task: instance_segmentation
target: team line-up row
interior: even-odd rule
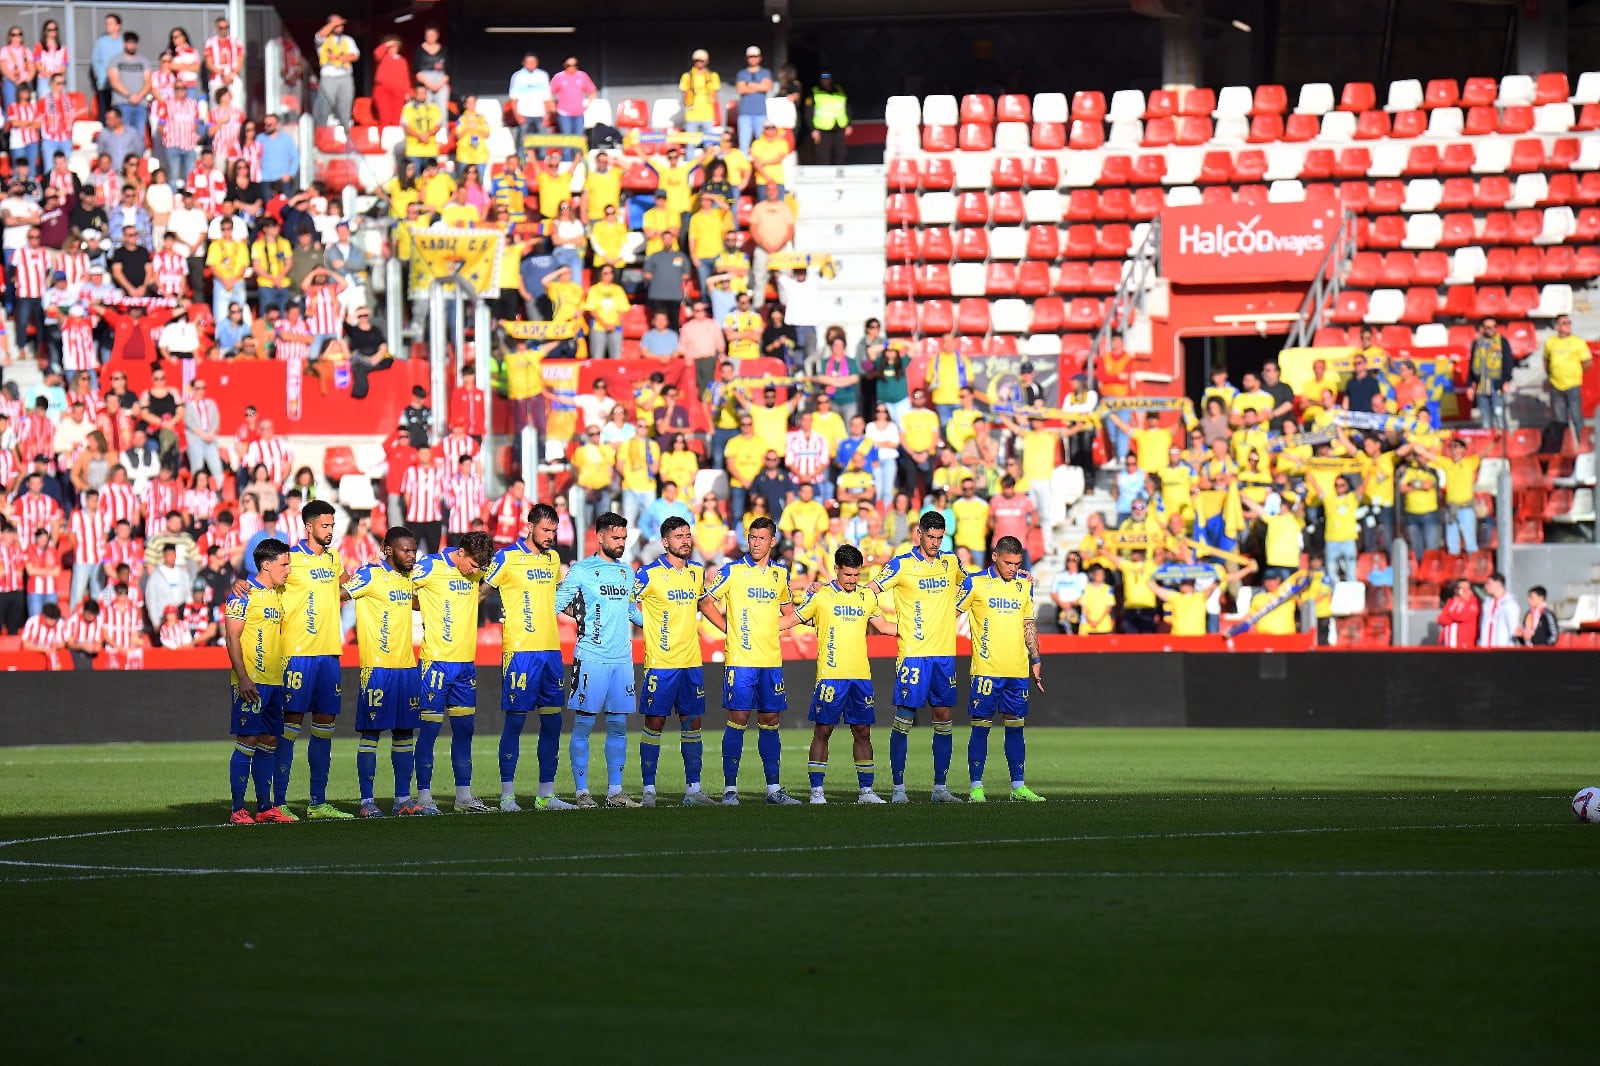
[[[1011,800],[1042,801],[1024,782],[1026,719],[1031,685],[1042,688],[1031,578],[1022,568],[1023,546],[1012,537],[997,541],[989,569],[969,574],[942,546],[945,520],[935,511],[921,517],[912,546],[863,582],[861,551],[843,544],[835,555],[837,579],[793,603],[786,569],[770,560],[778,532],[769,518],[752,522],[746,555],[709,573],[692,556],[692,528],[677,516],[661,523],[662,556],[636,571],[621,561],[628,535],[625,519],[609,511],[596,521],[597,551],[562,574],[556,552],[557,513],[546,503],[532,506],[524,537],[497,552],[486,533],[467,533],[453,549],[419,557],[414,533],[397,525],[385,537],[381,558],[341,584],[332,506],[318,500],[304,508],[306,539],[293,546],[269,539],[255,549],[256,577],[238,583],[225,607],[227,648],[232,668],[230,783],[234,824],[296,821],[287,797],[296,743],[308,723],[309,818],[381,817],[374,790],[380,734],[390,732],[396,816],[440,814],[432,795],[433,749],[448,718],[457,813],[491,812],[471,789],[476,696],[477,613],[480,597],[498,590],[504,609],[499,811],[520,811],[514,783],[527,716],[537,716],[538,810],[598,808],[588,786],[590,736],[603,718],[608,807],[656,806],[659,744],[668,717],[679,718],[686,806],[736,805],[744,735],[754,717],[769,805],[797,805],[780,784],[779,716],[787,707],[779,633],[799,624],[816,628],[817,675],[808,716],[814,727],[809,755],[810,803],[821,804],[830,735],[841,721],[850,728],[861,804],[884,803],[876,791],[871,730],[877,719],[865,639],[869,627],[898,638],[891,738],[892,802],[904,802],[909,735],[919,708],[931,709],[934,802],[963,802],[946,784],[954,745],[956,613],[968,614],[972,650],[968,802],[983,802],[989,731],[997,716],[1004,725]],[[354,816],[326,800],[334,726],[340,707],[340,601],[353,600],[361,671],[357,716],[360,808]],[[702,617],[726,635],[721,801],[701,789],[704,670],[698,628]],[[642,802],[623,791],[628,715],[641,712]],[[577,795],[571,803],[554,794],[564,710],[573,712],[568,755]],[[556,619],[564,611],[578,622],[568,685]],[[645,640],[644,685],[636,689],[632,647],[636,626]],[[412,642],[412,610],[423,618],[420,663]],[[897,622],[885,619],[877,598],[893,594]]]

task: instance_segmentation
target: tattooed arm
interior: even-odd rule
[[[1023,635],[1025,646],[1029,655],[1032,675],[1036,686],[1040,692],[1044,692],[1041,675],[1041,663],[1036,619],[1028,618],[1023,622]]]

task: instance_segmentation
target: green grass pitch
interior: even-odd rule
[[[747,744],[745,806],[226,827],[226,742],[0,750],[0,981],[9,1061],[425,1062],[853,1062],[1591,1062],[1599,1042],[1590,985],[1600,941],[1600,827],[1575,824],[1568,798],[1600,777],[1600,735],[1029,729],[1029,781],[1050,803],[947,807],[927,804],[929,730],[913,734],[914,805],[856,808],[847,735],[834,738],[829,807],[776,809],[754,802],[760,762]],[[783,732],[789,791],[804,796],[805,732]],[[353,741],[336,741],[334,798],[355,796]],[[670,730],[661,756],[663,799],[676,802],[682,767]],[[494,737],[476,747],[479,794],[493,795]],[[707,782],[720,782],[717,736],[707,736]],[[1003,784],[1005,760],[995,737],[987,777]],[[958,728],[954,781],[964,784],[965,728]],[[303,753],[291,798],[305,796]],[[530,736],[522,769],[534,777]]]

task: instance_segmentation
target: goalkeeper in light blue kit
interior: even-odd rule
[[[607,807],[640,807],[640,803],[625,794],[622,785],[627,743],[627,716],[637,709],[632,656],[633,624],[630,617],[634,572],[621,561],[627,538],[627,520],[614,512],[605,512],[596,519],[597,552],[573,565],[556,590],[555,611],[568,611],[577,621],[578,629],[568,707],[575,713],[568,751],[579,808],[597,807],[588,790],[589,739],[598,713],[606,716]]]

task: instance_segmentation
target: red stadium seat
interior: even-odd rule
[[[989,207],[987,194],[982,191],[969,190],[959,194],[954,218],[956,223],[963,226],[984,226],[989,220]]]
[[[994,125],[995,121],[994,101],[992,96],[972,94],[963,97],[960,106],[959,121],[964,124],[968,123]]]
[[[650,126],[650,107],[647,101],[642,99],[627,99],[620,102],[615,109],[615,125],[620,129],[644,129]]]
[[[1441,197],[1435,209],[1441,212],[1470,210],[1474,204],[1476,196],[1475,184],[1470,177],[1449,177],[1442,182]]]
[[[991,168],[991,187],[995,189],[1021,189],[1024,185],[1024,161],[1018,157],[1002,156],[996,158]]]
[[[1061,232],[1058,226],[1041,224],[1029,227],[1025,252],[1027,258],[1032,259],[1052,261],[1059,257]]]
[[[349,145],[342,133],[342,128],[324,125],[317,125],[314,130],[314,147],[318,153],[337,155],[342,154],[349,150]]]
[[[359,161],[352,159],[329,159],[316,163],[317,179],[325,185],[330,193],[339,193],[349,186],[360,186],[361,172]]]
[[[1228,186],[1212,186],[1202,189],[1202,201],[1205,206],[1212,207],[1222,207],[1231,206],[1234,202],[1234,196],[1233,189]]]
[[[1069,192],[1063,218],[1070,222],[1092,221],[1096,218],[1099,209],[1100,195],[1094,188],[1074,189]]]
[[[1340,203],[1344,209],[1360,213],[1366,212],[1370,203],[1371,191],[1369,186],[1364,180],[1354,182],[1345,182],[1339,185],[1338,190]]]
[[[1129,217],[1138,221],[1146,221],[1155,218],[1165,207],[1165,193],[1163,189],[1150,187],[1135,189]]]
[[[1557,173],[1550,176],[1545,197],[1540,206],[1560,206],[1579,203],[1580,187],[1578,175],[1570,173]]]
[[[1578,212],[1576,223],[1576,229],[1571,239],[1575,242],[1593,242],[1600,238],[1600,209],[1592,207],[1586,207]]]
[[[1032,310],[1031,330],[1036,333],[1057,333],[1063,329],[1066,318],[1066,308],[1064,300],[1058,296],[1047,296],[1034,300]]]
[[[1116,221],[1128,218],[1132,207],[1132,191],[1127,188],[1113,188],[1104,190],[1099,197],[1095,216],[1096,220]]]
[[[908,262],[916,260],[919,254],[917,235],[915,230],[906,228],[888,229],[886,236],[885,255],[890,262]]]
[[[1523,359],[1530,355],[1537,349],[1538,343],[1537,333],[1531,322],[1524,320],[1507,323],[1503,328],[1503,332],[1511,346],[1513,354],[1517,359]]]
[[[1406,289],[1405,304],[1401,319],[1402,323],[1415,325],[1433,322],[1439,309],[1439,300],[1436,288],[1416,286]]]
[[[1123,263],[1119,260],[1100,260],[1093,263],[1090,273],[1089,292],[1110,294],[1115,292],[1120,282]]]
[[[1357,251],[1352,258],[1351,265],[1345,284],[1352,288],[1367,289],[1379,287],[1385,257],[1380,253],[1372,251]]]
[[[1033,129],[1032,146],[1039,150],[1058,150],[1064,145],[1074,150],[1093,150],[1103,146],[1105,138],[1105,127],[1100,123],[1073,122],[1070,128],[1070,136],[1063,132],[1064,126],[1058,123],[1037,123]]]
[[[937,297],[949,297],[951,293],[951,283],[950,266],[946,263],[926,263],[918,266],[915,271],[914,278],[915,295],[922,298]]]
[[[1241,184],[1255,183],[1262,180],[1268,167],[1268,162],[1264,151],[1252,149],[1239,152],[1234,160],[1233,180]]]
[[[1543,215],[1541,211],[1535,210],[1520,210],[1515,213],[1512,224],[1510,238],[1513,243],[1522,244],[1529,244],[1540,235],[1543,229]]]
[[[1543,142],[1537,138],[1523,138],[1514,142],[1512,156],[1508,168],[1510,173],[1529,173],[1539,171],[1544,166],[1545,154]]]
[[[1131,184],[1160,184],[1166,172],[1166,159],[1165,155],[1147,154],[1138,157],[1135,162],[1131,178]]]
[[[1460,106],[1459,88],[1453,79],[1434,79],[1427,83],[1424,96],[1424,108],[1431,110],[1436,108]]]
[[[1305,155],[1300,173],[1301,180],[1326,180],[1334,175],[1335,153],[1330,149],[1310,149]],[[1364,167],[1362,173],[1363,177],[1365,173]]]
[[[1285,131],[1282,115],[1275,113],[1252,115],[1247,141],[1252,144],[1273,143],[1283,139]]]
[[[1317,116],[1306,114],[1290,114],[1287,118],[1282,139],[1287,142],[1298,143],[1313,140],[1320,132],[1320,125]]]
[[[1375,86],[1371,83],[1363,82],[1352,82],[1344,84],[1337,110],[1360,113],[1372,111],[1377,105]]]
[[[1470,285],[1448,286],[1441,310],[1445,316],[1457,318],[1470,318],[1474,316],[1478,292]],[[1470,347],[1471,339],[1469,335],[1468,346]]]
[[[1209,151],[1204,154],[1198,180],[1199,184],[1221,184],[1231,181],[1234,173],[1233,156],[1227,151]]]
[[[1367,246],[1382,249],[1398,249],[1405,238],[1406,224],[1405,219],[1396,215],[1378,216],[1372,221]]]
[[[1509,248],[1491,248],[1486,250],[1485,267],[1477,279],[1480,283],[1501,283],[1510,279],[1515,265],[1515,252]]]
[[[1436,173],[1440,160],[1440,153],[1438,147],[1432,144],[1413,145],[1409,150],[1404,172],[1408,176],[1428,176]]]
[[[957,259],[963,261],[983,261],[989,257],[989,245],[987,231],[981,228],[964,228],[956,231],[956,242],[955,251]]]
[[[1502,318],[1506,315],[1508,306],[1506,289],[1499,286],[1485,286],[1477,288],[1473,317],[1480,318],[1491,316]]]
[[[1353,147],[1340,150],[1334,166],[1334,175],[1342,178],[1364,178],[1372,165],[1371,152],[1366,147]]]
[[[1415,259],[1411,252],[1404,251],[1395,251],[1382,255],[1378,284],[1383,287],[1404,288],[1410,284],[1415,270]]]
[[[1474,207],[1485,210],[1502,209],[1511,196],[1511,183],[1509,178],[1502,174],[1485,174],[1478,179],[1473,203]]]
[[[1019,264],[1016,276],[1015,295],[1025,298],[1036,298],[1048,295],[1052,289],[1048,262],[1037,260],[1028,260]]]
[[[1545,164],[1546,169],[1553,170],[1565,170],[1570,168],[1578,159],[1581,153],[1581,143],[1577,137],[1562,137],[1556,139],[1553,143]]]
[[[381,141],[381,131],[376,125],[355,125],[349,130],[351,145],[360,154],[380,154],[384,151]]]
[[[1534,123],[1534,112],[1531,106],[1519,105],[1505,108],[1500,117],[1498,128],[1499,133],[1512,135],[1526,133],[1532,130]]]
[[[1177,112],[1177,93],[1172,90],[1159,89],[1150,91],[1147,97],[1146,108],[1143,118],[1147,121],[1156,118],[1173,117]]]
[[[909,300],[896,300],[887,302],[885,307],[884,326],[887,333],[893,335],[905,335],[914,334],[917,329],[917,305]]]
[[[1054,289],[1055,292],[1070,295],[1088,292],[1091,266],[1087,261],[1068,261],[1061,264]]]
[[[1080,297],[1072,300],[1068,310],[1065,322],[1066,328],[1073,330],[1091,331],[1099,328],[1104,318],[1104,307],[1100,299],[1089,297]]]
[[[1106,100],[1104,94],[1098,91],[1080,91],[1074,93],[1071,104],[1070,117],[1072,121],[1095,122],[1104,122],[1106,115]]]
[[[1472,145],[1459,143],[1446,146],[1440,157],[1436,170],[1440,174],[1469,174],[1475,161],[1475,152]]]
[[[1132,178],[1133,162],[1131,157],[1124,155],[1107,155],[1102,160],[1100,178],[1098,184],[1103,187],[1129,184]]]
[[[1600,129],[1600,103],[1589,103],[1583,105],[1576,122],[1572,128],[1577,132],[1586,132]]]
[[[1337,186],[1330,182],[1312,182],[1304,185],[1305,202],[1309,204],[1318,204],[1329,207],[1338,208],[1340,204],[1339,191]],[[1352,183],[1363,185],[1365,183]]]
[[[956,128],[952,126],[923,126],[922,146],[925,152],[945,153],[955,151],[957,147],[957,135]]]
[[[1239,204],[1255,206],[1265,205],[1268,201],[1268,188],[1263,184],[1246,184],[1237,186],[1234,193],[1234,201]]]
[[[1175,143],[1181,146],[1197,146],[1207,144],[1213,136],[1213,125],[1210,117],[1184,116],[1177,120]]]
[[[1565,103],[1569,98],[1569,85],[1567,76],[1563,71],[1537,74],[1535,86],[1535,106],[1553,103]]]
[[[924,161],[922,168],[922,190],[927,191],[948,191],[954,188],[955,178],[953,161],[946,158],[932,158]]]
[[[1032,119],[1030,97],[1024,94],[1007,94],[1000,97],[997,103],[996,117],[998,122],[1018,122],[1031,123]]]
[[[1018,225],[1024,221],[1025,215],[1023,193],[1013,188],[995,192],[991,207],[991,221],[997,225]]]
[[[1362,323],[1368,309],[1368,294],[1363,291],[1347,291],[1341,292],[1330,311],[1329,321],[1338,324],[1352,325]]]
[[[919,329],[924,336],[940,337],[951,333],[955,326],[955,315],[953,307],[948,300],[930,300],[920,304],[920,318]]]
[[[1419,110],[1400,111],[1394,115],[1387,136],[1396,139],[1409,139],[1418,137],[1425,133],[1428,123],[1426,112]]]
[[[1375,213],[1400,211],[1405,199],[1405,183],[1397,179],[1382,179],[1373,183],[1368,209]]]
[[[1057,162],[1053,157],[1046,155],[1033,155],[1026,160],[1024,178],[1026,187],[1030,189],[1053,189],[1059,186],[1059,175]]]
[[[916,226],[920,221],[920,211],[916,195],[907,191],[889,194],[886,203],[886,222],[890,227],[903,226]]]
[[[1461,92],[1460,106],[1467,108],[1478,106],[1494,106],[1499,92],[1498,81],[1493,77],[1479,76],[1468,78]]]
[[[1475,228],[1473,218],[1469,213],[1452,213],[1445,215],[1442,221],[1443,228],[1439,244],[1440,248],[1455,248],[1471,244],[1475,239]]]
[[[1095,251],[1095,258],[1113,257],[1119,259],[1126,256],[1131,248],[1132,240],[1132,231],[1128,224],[1114,223],[1101,227]]]
[[[954,257],[954,238],[950,229],[946,227],[935,227],[922,230],[921,243],[921,255],[923,260],[931,262],[947,262]]]
[[[1513,281],[1531,282],[1538,276],[1542,268],[1544,256],[1542,249],[1535,246],[1524,246],[1515,251],[1515,262],[1510,276]],[[1537,295],[1534,303],[1529,309],[1537,305]]]
[[[1092,225],[1072,225],[1068,227],[1062,255],[1068,258],[1092,258],[1095,253],[1095,249],[1098,239],[1096,228]]]
[[[959,127],[958,146],[960,151],[989,151],[993,149],[994,126],[989,124],[964,123]]]
[[[1266,114],[1281,114],[1288,109],[1287,91],[1283,85],[1266,84],[1255,87],[1251,115]]]
[[[1386,112],[1378,111],[1367,111],[1359,115],[1354,136],[1355,140],[1370,140],[1381,139],[1391,136],[1391,118]]]
[[[1576,276],[1576,254],[1573,248],[1563,245],[1547,247],[1541,261],[1540,269],[1535,279],[1542,282],[1561,282]]]
[[[891,263],[886,267],[884,285],[885,296],[889,299],[902,299],[911,297],[915,291],[915,270],[908,264]]]
[[[1467,109],[1464,126],[1462,131],[1465,136],[1481,136],[1497,132],[1499,123],[1499,115],[1493,106],[1475,106]]]
[[[1416,283],[1436,286],[1442,285],[1448,275],[1450,266],[1448,256],[1442,251],[1424,251],[1417,254],[1414,276]]]
[[[1342,347],[1346,345],[1347,341],[1345,330],[1341,328],[1324,326],[1315,331],[1312,342],[1313,347]]]
[[[916,161],[906,158],[894,158],[887,163],[885,175],[887,188],[892,192],[915,192],[921,185],[921,173]]]
[[[1519,318],[1525,318],[1538,305],[1540,293],[1537,286],[1527,285],[1511,286],[1507,294],[1507,315]]]
[[[987,300],[975,298],[959,300],[957,315],[957,330],[964,335],[984,336],[990,331],[990,314]]]
[[[1142,146],[1148,148],[1169,146],[1174,143],[1176,136],[1176,124],[1174,118],[1164,118],[1150,119],[1144,124]]]
[[[1016,338],[1011,336],[997,336],[989,338],[985,346],[985,350],[988,354],[996,356],[1008,356],[1013,357],[1018,354]]]
[[[1180,97],[1179,115],[1183,117],[1201,117],[1209,119],[1216,108],[1216,94],[1213,89],[1200,87],[1184,90]]]
[[[1577,249],[1572,271],[1573,275],[1579,278],[1591,280],[1600,276],[1600,248],[1590,246]]]

